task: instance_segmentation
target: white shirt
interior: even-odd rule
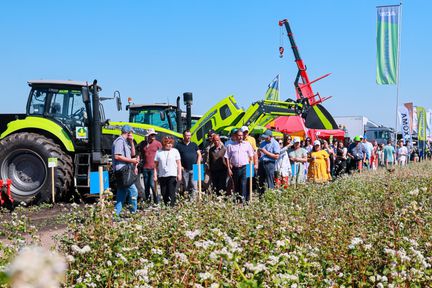
[[[177,160],[181,160],[180,155],[178,150],[174,148],[171,148],[171,150],[158,150],[155,156],[155,161],[159,162],[158,163],[158,177],[168,177],[172,176],[176,177],[177,175],[178,168],[177,164]]]
[[[397,149],[398,160],[401,161],[406,161],[408,153],[408,151],[407,147],[403,146]]]
[[[290,176],[291,172],[291,166],[288,154],[288,147],[283,147],[280,152],[279,157],[276,162],[276,171],[277,171],[284,177]]]

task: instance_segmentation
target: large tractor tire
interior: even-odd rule
[[[51,139],[39,134],[24,132],[10,135],[0,141],[0,179],[6,179],[8,178],[12,180],[11,192],[16,203],[22,202],[35,204],[46,203],[52,201],[51,186],[51,174],[48,167],[48,158],[58,158],[58,165],[55,169],[55,196],[57,200],[64,199],[70,194],[73,178],[73,165],[72,158],[68,155]]]

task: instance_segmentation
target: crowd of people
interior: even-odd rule
[[[193,178],[193,165],[203,163],[206,175],[204,188],[207,193],[213,193],[218,196],[225,195],[234,195],[236,200],[242,203],[248,203],[252,190],[256,189],[260,198],[267,189],[285,189],[292,185],[301,185],[308,182],[325,183],[343,175],[362,171],[363,169],[374,170],[381,166],[391,170],[395,164],[405,166],[409,161],[418,161],[418,152],[414,149],[409,149],[399,140],[396,151],[389,139],[386,146],[375,141],[370,142],[362,136],[356,136],[350,144],[340,140],[333,141],[304,139],[284,135],[282,139],[275,139],[271,130],[267,130],[257,139],[251,136],[247,126],[232,130],[229,138],[224,144],[219,135],[210,130],[202,150],[191,140],[191,133],[188,129],[183,132],[183,140],[177,142],[170,136],[163,136],[160,143],[156,138],[157,132],[153,129],[147,130],[146,138],[138,147],[134,147],[133,136],[134,130],[128,124],[122,128],[122,134],[113,142],[113,171],[119,170],[126,165],[132,165],[135,174],[141,173],[144,185],[142,200],[157,205],[162,201],[166,205],[174,206],[179,190],[193,201],[197,195],[197,182]],[[136,212],[139,192],[135,184],[129,186],[117,188],[115,211],[119,215],[129,194],[131,212]],[[162,198],[160,199],[156,184],[158,184]]]

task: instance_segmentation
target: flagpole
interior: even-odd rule
[[[402,19],[402,1],[400,1],[399,9],[398,22],[398,42],[397,71],[397,79],[396,104],[395,131],[395,140],[394,144],[396,148],[397,145],[396,141],[397,143],[398,125],[398,114],[399,98],[400,78],[400,57],[401,39]]]

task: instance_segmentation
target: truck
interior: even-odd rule
[[[386,144],[388,139],[394,139],[395,135],[394,129],[390,127],[386,127],[370,120],[364,116],[336,116],[334,118],[340,128],[346,132],[346,136],[352,140],[356,136],[364,136],[370,141],[376,140],[378,144],[382,143]]]
[[[102,97],[98,95],[102,89],[98,84],[96,80],[90,85],[86,82],[63,80],[32,80],[27,82],[30,87],[25,113],[15,114],[0,114],[0,179],[12,179],[11,191],[15,202],[33,203],[37,204],[51,201],[51,180],[48,168],[48,158],[57,158],[57,164],[54,182],[55,195],[56,199],[69,199],[74,192],[86,194],[90,188],[90,171],[97,171],[98,166],[103,166],[106,171],[110,161],[112,141],[121,133],[121,122],[116,123],[106,119],[102,102],[106,100],[115,99],[117,103],[117,109],[121,110],[121,100],[119,91],[115,91],[113,97]]]

